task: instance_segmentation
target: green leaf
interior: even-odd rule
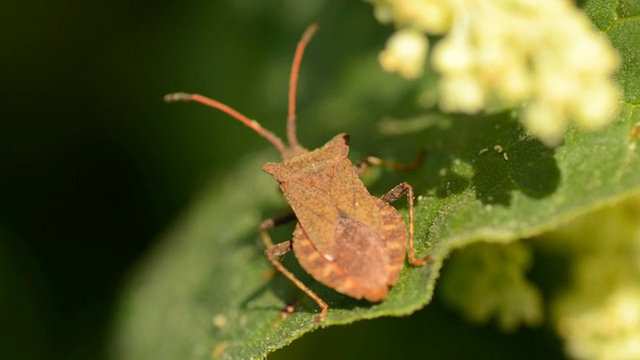
[[[256,228],[261,221],[287,210],[274,181],[260,171],[262,163],[278,159],[274,151],[249,155],[224,176],[213,180],[137,269],[122,297],[117,314],[112,350],[115,359],[241,359],[260,358],[317,328],[383,316],[408,315],[430,302],[443,261],[453,249],[479,241],[507,242],[543,233],[579,215],[618,201],[640,191],[640,171],[637,128],[640,111],[637,105],[639,64],[634,54],[640,53],[637,37],[638,18],[613,21],[608,33],[623,56],[623,66],[618,76],[625,89],[625,101],[615,122],[604,130],[590,134],[570,129],[563,145],[555,149],[548,149],[526,135],[516,120],[505,113],[489,116],[451,118],[429,112],[406,124],[406,133],[393,138],[372,136],[372,127],[363,123],[367,117],[380,118],[375,106],[395,95],[397,102],[404,97],[402,82],[375,71],[358,72],[375,64],[375,55],[354,61],[353,71],[347,71],[339,84],[351,83],[318,103],[318,118],[327,119],[326,126],[337,128],[345,125],[340,106],[351,106],[355,103],[335,105],[339,98],[371,103],[355,108],[352,148],[363,155],[370,149],[376,155],[405,160],[422,145],[430,154],[417,170],[406,175],[386,170],[372,186],[372,194],[381,194],[401,180],[408,180],[420,194],[416,204],[416,246],[419,255],[430,254],[433,260],[423,267],[405,266],[399,281],[386,300],[378,304],[350,299],[316,283],[297,266],[290,253],[284,263],[330,305],[329,317],[320,325],[315,320],[319,310],[314,302],[281,276],[273,276]],[[275,241],[288,239],[290,229],[273,232]],[[284,318],[281,311],[292,303],[296,310]],[[375,78],[387,86],[375,86]],[[372,84],[366,89],[354,84]],[[398,207],[407,210],[400,201]]]

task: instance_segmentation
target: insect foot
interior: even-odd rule
[[[310,151],[300,145],[297,139],[295,105],[297,80],[304,49],[317,29],[317,25],[312,25],[305,31],[296,49],[290,76],[289,107],[287,122],[287,145],[276,135],[227,105],[198,94],[176,93],[165,96],[166,102],[193,101],[218,109],[239,121],[269,141],[282,154],[283,162],[265,164],[262,169],[276,180],[293,211],[292,215],[264,221],[258,228],[266,248],[265,255],[274,267],[308,296],[315,301],[321,311],[317,318],[320,323],[327,317],[329,306],[319,296],[303,283],[281,263],[281,257],[292,250],[303,269],[319,282],[347,296],[379,303],[387,297],[390,287],[396,284],[408,250],[408,262],[414,266],[420,266],[428,262],[428,256],[417,260],[414,248],[414,229],[413,188],[407,183],[400,184],[380,198],[372,196],[359,178],[357,169],[348,158],[349,136],[340,133],[320,148]],[[297,221],[291,240],[274,244],[267,231],[283,222]],[[398,211],[388,203],[407,195],[409,211],[408,229]],[[372,157],[367,162],[385,165],[392,164]],[[409,169],[418,165],[412,164],[404,168]]]

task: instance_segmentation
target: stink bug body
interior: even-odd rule
[[[265,220],[259,227],[266,249],[266,256],[277,269],[317,303],[321,310],[318,321],[323,321],[327,314],[328,305],[317,295],[281,264],[280,257],[292,249],[303,269],[319,282],[339,292],[354,298],[377,302],[386,298],[390,287],[396,283],[403,265],[407,246],[409,263],[416,266],[424,264],[429,258],[416,259],[413,244],[414,233],[413,190],[409,184],[402,183],[380,198],[372,196],[358,177],[358,170],[347,157],[349,149],[347,134],[338,134],[322,147],[310,152],[298,143],[295,127],[295,101],[298,72],[305,47],[317,29],[317,25],[311,25],[305,32],[297,47],[291,71],[287,128],[288,146],[278,137],[255,122],[226,105],[197,94],[178,93],[166,95],[165,101],[194,101],[223,111],[246,125],[271,142],[282,153],[283,163],[266,163],[262,169],[272,176],[279,184],[295,215],[286,218]],[[286,220],[298,220],[291,240],[274,244],[267,231]],[[407,234],[406,226],[397,210],[388,204],[407,194],[409,209],[409,229]],[[376,158],[367,158],[370,163],[386,163]]]

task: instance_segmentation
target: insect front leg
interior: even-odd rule
[[[409,240],[408,249],[409,263],[414,266],[420,266],[424,264],[429,260],[429,255],[421,259],[417,259],[415,255],[414,242],[414,197],[413,188],[410,184],[404,182],[392,188],[392,189],[380,198],[389,203],[394,202],[406,193],[408,201],[409,217]]]
[[[314,300],[321,309],[321,313],[317,318],[317,322],[321,322],[327,317],[328,306],[321,298],[291,273],[281,262],[281,258],[292,249],[292,241],[290,240],[280,243],[274,244],[269,235],[268,230],[276,226],[296,219],[295,215],[291,214],[283,217],[272,219],[268,219],[262,222],[260,226],[260,232],[264,243],[266,247],[265,254],[268,259],[275,268],[292,282],[307,295]]]
[[[368,156],[360,161],[355,167],[359,175],[364,172],[369,165],[376,165],[383,166],[403,171],[411,171],[417,168],[423,160],[426,154],[426,149],[421,149],[411,163],[400,163],[392,161],[386,160],[376,157],[372,156]]]

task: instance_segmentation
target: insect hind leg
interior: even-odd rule
[[[266,219],[260,224],[259,229],[264,243],[267,248],[268,249],[274,246],[274,244],[269,236],[267,231],[281,225],[297,220],[296,215],[292,212],[278,217]]]
[[[322,322],[326,318],[328,310],[328,305],[314,292],[298,279],[281,263],[281,258],[287,253],[292,250],[292,241],[290,240],[276,244],[274,244],[269,235],[268,230],[285,223],[296,220],[295,214],[291,213],[277,218],[271,218],[264,221],[260,224],[260,232],[264,243],[266,247],[265,254],[268,259],[274,267],[302,291],[312,299],[313,299],[320,308],[321,312],[317,319],[318,322]]]
[[[280,262],[280,258],[292,249],[292,242],[289,240],[275,245],[267,249],[265,253],[267,257],[274,267],[292,282],[302,291],[316,302],[317,305],[321,308],[321,312],[317,319],[318,322],[322,322],[326,318],[328,310],[328,305],[315,293],[297,278]]]
[[[426,256],[418,260],[415,255],[414,240],[414,196],[413,187],[405,181],[391,189],[391,190],[381,197],[381,199],[389,203],[393,202],[400,198],[402,195],[406,194],[408,200],[409,218],[409,236],[408,253],[409,263],[414,266],[423,266],[431,257]]]

